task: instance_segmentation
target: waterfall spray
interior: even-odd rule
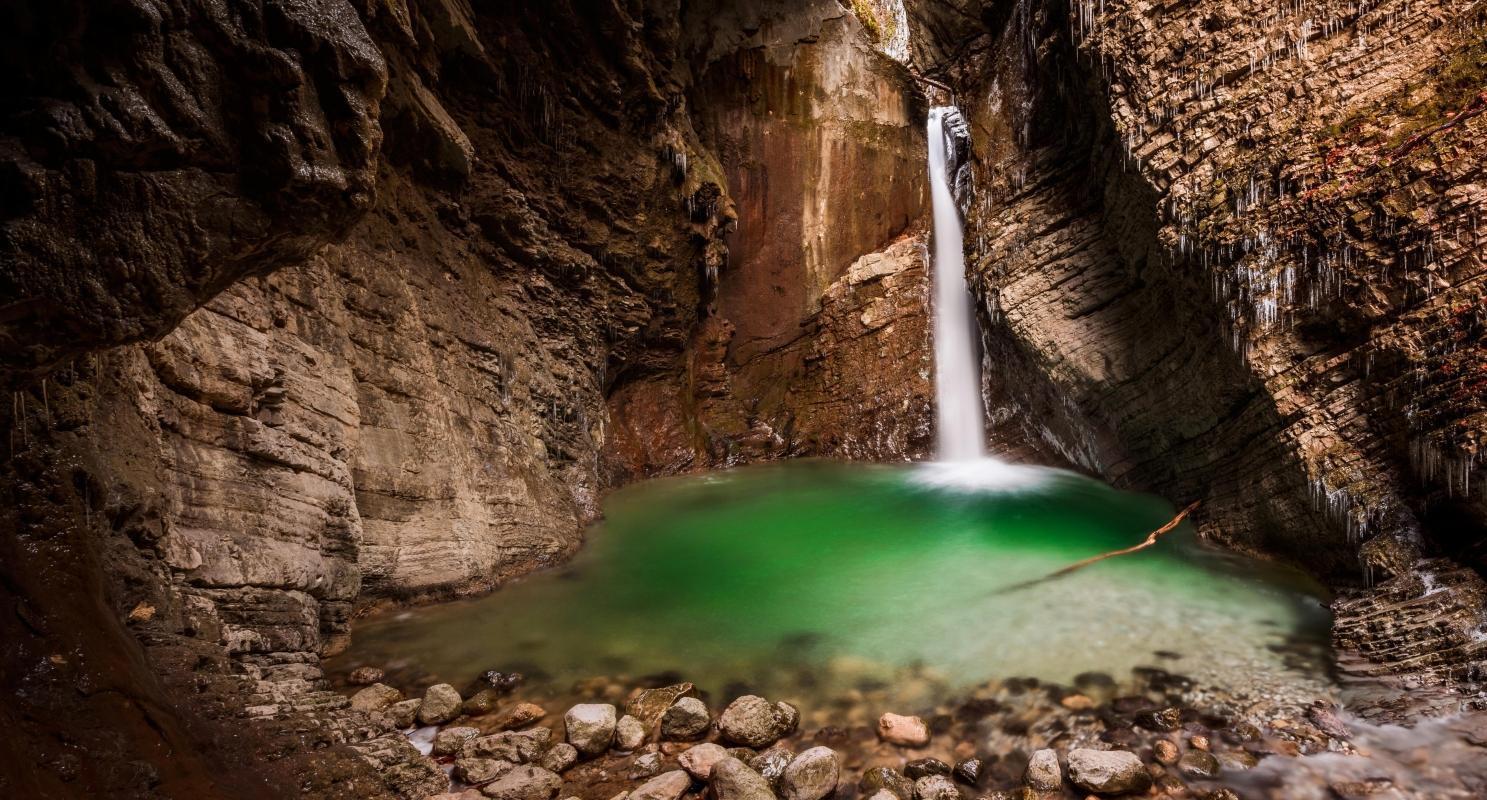
[[[933,216],[934,346],[936,372],[937,456],[940,461],[973,461],[985,458],[983,413],[972,304],[965,277],[962,221],[951,190],[949,169],[953,144],[946,126],[946,116],[959,116],[959,111],[953,107],[938,107],[930,111],[928,122],[929,165]]]

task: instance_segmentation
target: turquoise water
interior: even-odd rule
[[[1157,663],[1200,679],[1250,685],[1326,681],[1315,666],[1297,665],[1294,650],[1324,645],[1329,620],[1318,595],[1295,574],[1203,548],[1186,523],[1147,551],[1104,561],[1057,580],[1021,586],[1080,559],[1135,544],[1173,517],[1173,506],[1155,497],[1123,492],[1069,473],[1002,467],[993,490],[935,486],[932,467],[796,462],[638,484],[612,495],[580,555],[560,569],[519,581],[485,598],[390,614],[358,624],[352,649],[332,666],[343,669],[370,663],[461,686],[486,669],[521,670],[532,680],[562,687],[595,676],[631,681],[674,672],[718,695],[748,689],[811,704],[866,686],[901,695],[890,700],[911,704],[991,678],[1032,677],[1065,683],[1084,671],[1126,674],[1134,666]]]

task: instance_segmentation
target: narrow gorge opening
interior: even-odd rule
[[[1482,174],[1487,173],[1487,6],[1434,0],[1193,2],[1157,7],[1127,0],[587,0],[542,4],[452,0],[124,0],[103,4],[21,2],[0,50],[15,79],[0,104],[0,376],[10,389],[0,511],[0,795],[46,798],[399,798],[403,800],[941,800],[1108,797],[1465,799],[1487,796],[1487,486],[1469,479],[1487,435]]]

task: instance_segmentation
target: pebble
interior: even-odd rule
[[[350,702],[353,709],[370,713],[383,711],[402,699],[402,693],[395,688],[379,683],[374,684],[360,690],[352,695]]]
[[[978,787],[984,767],[983,759],[976,758],[967,758],[957,762],[952,769],[952,777],[964,784],[973,787]]]
[[[746,756],[737,754],[733,756],[745,762],[752,769],[758,772],[772,785],[776,785],[784,770],[794,758],[794,752],[777,745],[757,754],[750,753]]]
[[[891,767],[881,766],[870,769],[865,772],[858,785],[859,790],[865,794],[874,794],[886,791],[902,800],[912,800],[914,788],[914,782]]]
[[[1167,765],[1171,765],[1177,762],[1179,758],[1179,751],[1177,745],[1169,740],[1163,739],[1159,739],[1154,742],[1152,746],[1155,759],[1160,763]]]
[[[597,756],[608,750],[613,740],[617,721],[617,712],[615,706],[608,704],[578,704],[569,709],[564,718],[567,741],[585,756]]]
[[[949,777],[942,775],[929,775],[916,780],[914,786],[914,800],[963,800],[960,791]]]
[[[719,761],[713,768],[710,785],[716,800],[775,800],[774,792],[765,778],[737,759],[730,757]]]
[[[661,733],[664,738],[676,740],[689,740],[699,737],[706,733],[711,724],[711,716],[705,704],[695,697],[681,697],[663,713],[661,724]]]
[[[949,775],[951,771],[951,766],[936,758],[921,758],[910,761],[905,765],[904,773],[908,778],[917,780],[919,778],[931,775]]]
[[[878,719],[877,732],[880,739],[890,744],[908,747],[922,747],[928,744],[931,736],[928,727],[920,717],[885,713]]]
[[[383,712],[384,717],[393,728],[400,729],[405,729],[413,727],[416,720],[417,711],[422,701],[416,698],[401,701],[393,704]]]
[[[1051,792],[1058,791],[1062,786],[1062,773],[1056,752],[1051,749],[1040,749],[1032,755],[1025,770],[1023,778],[1026,785],[1035,790],[1045,792]]]
[[[622,751],[633,751],[638,749],[644,744],[647,737],[645,726],[636,718],[627,714],[621,717],[616,724],[615,733],[615,748]]]
[[[785,800],[820,800],[835,791],[840,775],[840,764],[836,753],[828,747],[814,747],[800,753],[787,765],[779,779],[779,790]]]
[[[576,764],[579,758],[579,754],[576,748],[565,742],[554,745],[540,757],[539,765],[552,772],[561,774]]]
[[[692,747],[681,754],[678,760],[683,769],[698,780],[708,780],[711,776],[714,765],[723,759],[730,757],[728,751],[718,744],[712,743],[703,743]]]
[[[681,770],[673,770],[656,776],[630,792],[628,800],[676,800],[691,786],[691,777],[685,772]]]
[[[1140,759],[1133,753],[1119,750],[1107,751],[1088,749],[1075,749],[1068,754],[1069,779],[1078,787],[1099,794],[1118,794],[1144,791],[1151,786],[1152,780]]]
[[[724,738],[734,743],[755,748],[767,747],[780,739],[790,731],[790,716],[780,706],[785,704],[773,704],[763,698],[751,694],[736,698],[724,711],[718,721],[719,729]]]
[[[1178,763],[1178,769],[1183,773],[1191,777],[1206,779],[1215,777],[1221,770],[1219,760],[1211,754],[1201,750],[1192,750],[1182,756]]]

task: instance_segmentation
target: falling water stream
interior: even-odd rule
[[[946,120],[960,115],[954,107],[932,108],[928,118],[929,167],[933,215],[934,334],[937,443],[937,457],[942,461],[958,462],[975,461],[985,457],[980,378],[977,359],[971,297],[966,284],[962,222],[949,182],[953,142]]]

